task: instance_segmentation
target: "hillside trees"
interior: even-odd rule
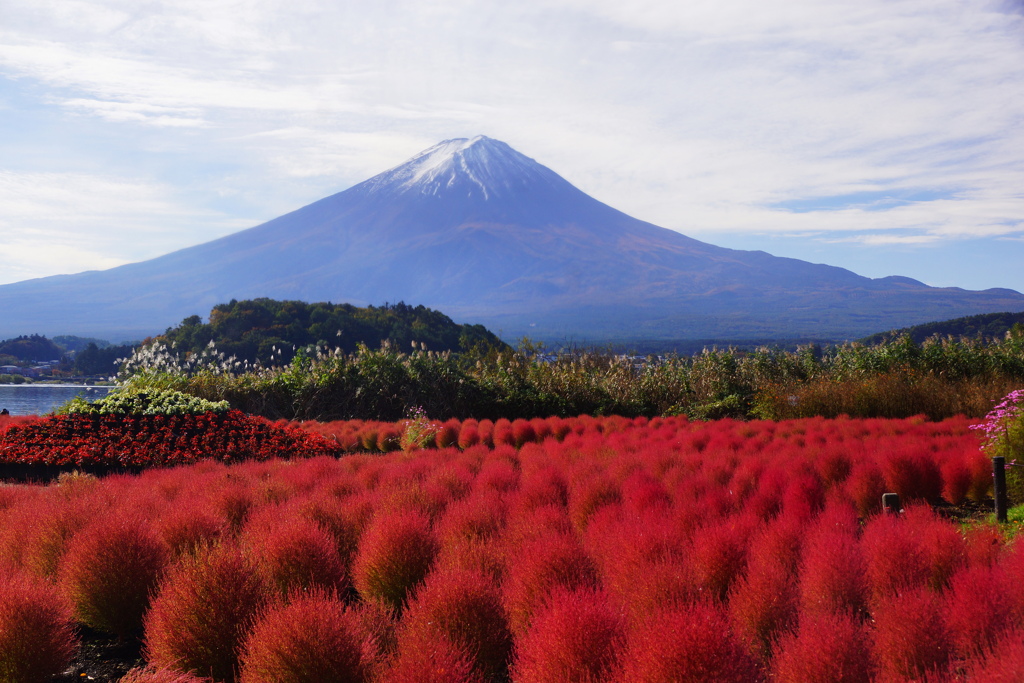
[[[375,349],[386,341],[402,349],[409,349],[414,341],[436,351],[467,351],[475,347],[504,348],[504,344],[481,325],[456,324],[443,313],[421,306],[411,306],[402,302],[362,308],[348,304],[310,303],[259,298],[253,300],[233,301],[213,307],[206,325],[196,314],[187,318],[177,327],[168,329],[161,338],[180,353],[190,354],[200,352],[212,342],[222,354],[253,363],[257,361],[265,366],[286,364],[291,361],[298,350],[312,345],[348,353],[355,352],[361,343]]]

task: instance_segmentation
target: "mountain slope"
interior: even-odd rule
[[[445,141],[400,165],[351,188],[253,228],[151,260],[105,271],[53,277],[0,286],[0,309],[9,312],[0,323],[0,334],[70,332],[121,338],[147,335],[228,300],[262,297],[311,301],[340,301],[361,305],[402,301],[437,308],[458,321],[479,322],[510,337],[526,334],[543,339],[569,336],[579,340],[650,338],[817,336],[825,338],[857,337],[877,330],[990,311],[1024,309],[1024,295],[1008,290],[966,291],[954,288],[936,289],[907,278],[868,279],[839,268],[710,245],[630,217],[586,195],[555,173],[496,140],[478,138]]]

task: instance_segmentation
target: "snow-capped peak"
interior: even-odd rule
[[[446,191],[465,191],[470,194],[478,194],[486,200],[538,180],[550,181],[558,175],[533,160],[519,153],[503,142],[480,135],[472,138],[461,138],[446,140],[420,153],[410,160],[366,181],[369,191],[397,191],[436,195]]]

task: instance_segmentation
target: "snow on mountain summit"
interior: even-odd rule
[[[470,196],[477,195],[485,200],[522,190],[538,182],[546,184],[565,181],[552,171],[513,149],[503,142],[480,135],[472,138],[461,138],[446,140],[423,151],[404,163],[380,174],[363,183],[364,189],[372,193],[389,192],[414,192],[425,195],[436,195],[452,192]]]

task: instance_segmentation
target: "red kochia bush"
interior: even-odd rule
[[[460,423],[458,420],[449,420],[441,425],[434,437],[434,443],[437,448],[447,448],[459,445]]]
[[[918,588],[926,585],[930,574],[930,569],[921,549],[915,530],[901,517],[889,514],[874,516],[865,526],[861,540],[861,544],[866,562],[868,583],[874,599],[878,600],[910,588]]]
[[[437,544],[429,519],[421,513],[411,510],[378,514],[360,540],[352,571],[353,584],[364,599],[379,599],[397,608],[401,607],[407,595],[426,575],[437,553]]]
[[[73,626],[71,609],[52,586],[39,579],[18,574],[12,574],[0,569],[0,680],[21,683],[43,683],[62,671],[69,665],[78,646],[78,639]]]
[[[881,495],[887,491],[886,482],[881,471],[873,462],[859,462],[853,469],[845,484],[848,494],[855,504],[860,515],[865,517],[880,510],[881,506]]]
[[[745,565],[747,541],[750,533],[749,524],[735,516],[726,522],[714,523],[701,528],[693,535],[689,560],[692,576],[700,591],[716,600],[724,599],[733,581],[742,571]]]
[[[465,450],[480,443],[481,441],[476,422],[471,420],[463,423],[459,431],[457,444],[461,449]]]
[[[647,621],[628,634],[627,645],[622,657],[623,683],[676,683],[680,681],[714,681],[718,683],[754,683],[763,679],[761,672],[752,658],[731,635],[726,617],[715,607],[703,603],[689,606],[670,606],[652,613]]]
[[[234,681],[239,645],[251,618],[260,610],[267,601],[270,591],[251,564],[237,547],[223,545],[208,549],[193,557],[186,557],[173,569],[162,585],[145,620],[145,636],[147,660],[158,668],[169,668],[207,675],[219,681]]]
[[[574,588],[597,585],[597,574],[592,562],[574,536],[554,531],[544,531],[521,547],[511,560],[504,586],[504,600],[512,630],[517,636],[523,634],[529,626],[534,612],[541,605],[548,594],[558,586]]]
[[[1019,626],[1008,631],[1003,635],[992,649],[986,651],[984,655],[968,662],[965,680],[989,683],[1020,683],[1021,673],[1024,669],[1024,627]]]
[[[728,602],[732,619],[737,635],[746,642],[751,653],[763,659],[767,657],[778,637],[796,623],[797,615],[797,586],[795,578],[783,564],[763,564],[750,567],[749,572],[732,587]]]
[[[372,510],[368,493],[340,498],[330,495],[315,495],[306,499],[300,503],[299,508],[304,517],[313,521],[332,536],[343,566],[349,567],[358,547],[358,542]]]
[[[284,597],[293,591],[301,591],[316,586],[329,590],[342,591],[348,586],[347,572],[339,554],[334,538],[318,525],[307,519],[271,509],[267,513],[253,520],[242,535],[258,570],[268,584],[274,586]]]
[[[522,419],[518,419],[513,422],[511,427],[512,437],[512,441],[516,448],[521,448],[524,444],[536,441],[537,435],[532,423]]]
[[[161,669],[157,670],[141,668],[137,668],[130,671],[117,682],[120,683],[211,683],[211,679],[205,677],[201,677],[188,673],[184,673],[169,669]]]
[[[922,588],[888,598],[875,609],[874,649],[876,662],[879,668],[882,680],[902,681],[909,679],[917,679],[935,672],[946,665],[950,657],[951,643],[938,598],[928,589]]]
[[[779,642],[774,659],[774,675],[777,680],[787,683],[869,683],[871,676],[870,643],[866,632],[859,619],[850,614],[833,614],[817,615],[803,620],[796,632],[785,635]]]
[[[334,596],[319,590],[296,597],[289,604],[272,608],[260,616],[244,642],[241,658],[240,683],[318,683],[332,681],[359,683],[369,680],[371,668],[370,652],[359,617]]]
[[[864,561],[855,535],[842,529],[823,528],[805,544],[801,566],[799,585],[801,611],[807,614],[820,614],[832,612],[859,612],[865,609],[866,587]]]
[[[958,653],[965,657],[974,656],[992,646],[995,640],[1012,625],[1012,606],[1007,597],[1010,592],[1006,574],[1002,567],[975,566],[966,568],[954,575],[945,597],[944,615]]]
[[[485,683],[485,679],[475,665],[472,655],[464,644],[456,643],[445,637],[439,636],[433,639],[411,638],[404,643],[402,656],[397,657],[378,679],[389,683]]]
[[[407,643],[446,639],[465,648],[476,667],[485,678],[500,677],[505,673],[511,646],[511,637],[496,586],[490,579],[477,572],[454,569],[439,569],[429,574],[408,605],[399,630],[399,658],[410,655],[403,646]]]
[[[92,628],[125,637],[139,631],[152,593],[169,560],[168,549],[145,520],[129,518],[123,519],[99,519],[76,535],[70,544],[61,566],[60,584],[73,605],[77,619]]]
[[[886,454],[879,460],[889,490],[898,493],[902,501],[918,500],[939,501],[942,493],[942,478],[937,464],[929,455],[921,452],[914,452],[905,449]]]
[[[530,630],[517,641],[512,677],[517,683],[592,683],[610,679],[616,665],[618,652],[623,644],[625,626],[620,616],[613,612],[603,591],[586,588],[575,590],[557,589],[549,595],[543,606],[537,611]]]
[[[153,524],[174,557],[193,552],[199,547],[213,543],[218,540],[228,527],[227,522],[208,507],[190,502],[179,501]]]

